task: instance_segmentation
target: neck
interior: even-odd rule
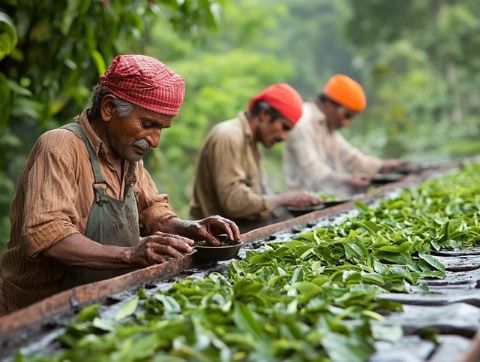
[[[90,123],[95,133],[100,139],[105,146],[107,147],[108,151],[109,158],[111,162],[117,165],[121,165],[122,164],[122,160],[111,147],[109,142],[108,139],[104,123],[100,120],[91,120]]]
[[[331,117],[330,113],[325,104],[326,103],[321,103],[320,101],[316,99],[314,102],[320,111],[324,114],[325,118],[325,122],[330,133],[335,131],[336,130],[335,127],[332,126]]]

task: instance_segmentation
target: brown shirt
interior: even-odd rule
[[[335,173],[362,174],[372,176],[379,171],[383,163],[381,159],[367,155],[351,145],[338,131],[330,131],[327,126],[325,116],[314,102],[308,102],[304,104],[302,116],[295,128],[289,133],[284,150],[284,169],[286,184],[291,189],[304,189],[315,192],[321,191],[343,197],[349,196],[354,191],[337,183],[333,177]]]
[[[218,214],[228,218],[237,219],[251,219],[264,218],[272,209],[267,203],[262,191],[262,173],[260,165],[260,155],[254,141],[250,126],[244,113],[240,113],[237,118],[222,122],[213,127],[208,135],[200,152],[193,196],[193,203],[190,210],[191,216],[196,219]]]
[[[94,177],[86,146],[82,140],[69,130],[56,129],[43,134],[35,144],[19,177],[16,193],[10,208],[11,230],[10,239],[2,261],[2,277],[0,285],[0,315],[28,305],[53,294],[59,291],[59,283],[65,267],[62,263],[43,255],[42,251],[74,233],[84,233],[91,207],[94,201],[94,193],[93,189]],[[107,186],[107,193],[117,199],[123,199],[127,184],[133,184],[139,212],[140,228],[142,235],[150,234],[157,230],[157,223],[176,216],[170,208],[167,195],[159,194],[151,177],[144,167],[142,162],[134,163],[125,162],[122,181],[110,160],[108,147],[96,134],[89,123],[85,111],[76,119],[85,131],[99,158],[101,170]]]

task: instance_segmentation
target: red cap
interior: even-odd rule
[[[250,110],[257,101],[264,101],[279,112],[294,126],[300,118],[302,113],[303,100],[297,91],[286,83],[276,83],[266,88],[250,99],[248,106]]]
[[[124,100],[154,112],[161,114],[173,116],[177,115],[184,98],[185,88],[184,78],[175,73],[164,64],[158,60],[149,56],[139,55],[119,55],[114,58],[112,63],[103,76],[100,77],[100,83],[105,86],[115,95]]]

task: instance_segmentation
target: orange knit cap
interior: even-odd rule
[[[251,98],[248,104],[248,108],[251,109],[257,101],[264,101],[283,115],[291,124],[293,127],[298,121],[302,114],[303,101],[301,97],[295,89],[285,83],[276,83],[264,89],[258,94]]]
[[[362,86],[357,82],[348,76],[341,74],[335,74],[327,81],[323,89],[323,94],[332,100],[344,107],[353,112],[362,112],[366,107],[366,97]]]

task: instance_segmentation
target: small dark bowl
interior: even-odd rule
[[[344,203],[351,201],[347,199],[340,199],[338,200],[326,201],[322,201],[323,205],[326,207],[330,207],[338,205]]]
[[[373,177],[370,182],[373,185],[383,185],[388,183],[395,182],[399,181],[405,177],[405,175],[404,174],[394,173],[380,173],[378,174],[373,176]]]
[[[195,258],[200,260],[204,262],[211,262],[218,261],[229,260],[237,256],[242,244],[238,242],[233,244],[227,245],[216,246],[198,245],[195,246],[196,252],[193,254]]]
[[[292,215],[297,216],[305,214],[311,212],[320,210],[324,208],[325,208],[325,204],[322,203],[317,205],[305,207],[300,207],[288,206],[286,207],[287,209]]]

